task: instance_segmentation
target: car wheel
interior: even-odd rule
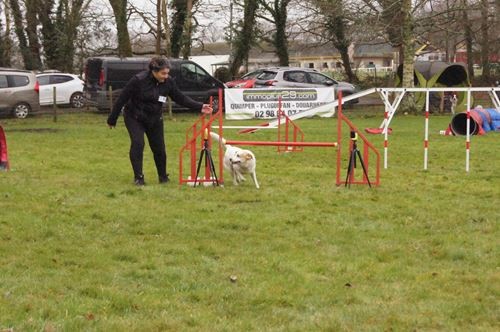
[[[25,103],[18,103],[14,108],[13,112],[15,117],[19,119],[25,119],[31,111],[31,108],[29,104]]]
[[[77,92],[73,94],[70,99],[70,103],[71,107],[76,108],[81,108],[85,106],[85,102],[83,94],[81,92]]]

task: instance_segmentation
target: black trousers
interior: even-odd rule
[[[146,134],[153,155],[159,178],[165,178],[167,175],[166,170],[167,160],[166,149],[164,139],[164,135],[163,118],[159,118],[154,120],[142,121],[134,117],[133,115],[124,113],[124,121],[130,137],[131,143],[129,155],[135,178],[141,178],[143,175],[143,154],[145,143],[144,138],[144,134]]]

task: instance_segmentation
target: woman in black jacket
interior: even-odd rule
[[[131,140],[130,153],[130,159],[134,174],[134,183],[139,186],[145,185],[143,170],[144,134],[146,134],[155,162],[160,183],[167,183],[169,179],[166,171],[167,157],[164,139],[163,112],[163,106],[167,100],[167,96],[171,97],[176,103],[191,109],[199,109],[204,113],[208,114],[212,113],[212,108],[208,105],[197,102],[182,94],[173,79],[169,78],[170,63],[162,57],[151,58],[148,71],[144,71],[137,74],[128,82],[115,103],[107,121],[110,128],[114,128],[120,113],[123,107],[124,121]]]

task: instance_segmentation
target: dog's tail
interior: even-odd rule
[[[217,142],[222,144],[222,146],[226,147],[226,140],[218,135],[217,133],[211,132],[210,134],[213,140]]]

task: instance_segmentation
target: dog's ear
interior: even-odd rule
[[[245,158],[247,160],[249,160],[253,159],[253,155],[249,153],[246,153]]]

